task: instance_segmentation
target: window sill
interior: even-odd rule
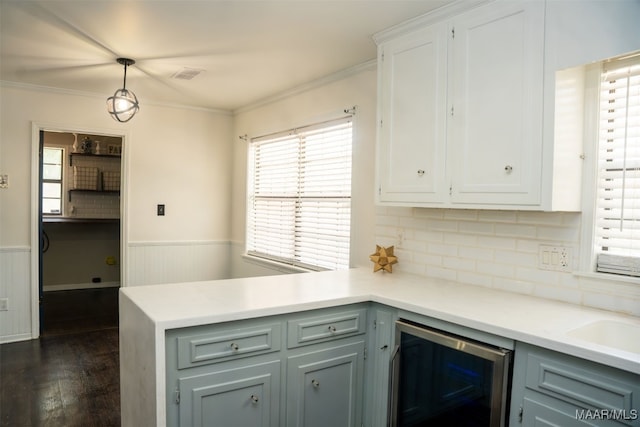
[[[314,272],[314,270],[306,269],[299,267],[287,264],[282,263],[264,258],[253,256],[245,253],[241,256],[247,262],[284,273],[290,274],[293,273],[307,273]]]
[[[609,281],[623,283],[633,285],[640,285],[640,277],[628,276],[607,273],[597,272],[590,272],[578,271],[573,273],[574,276],[590,279],[605,281]]]

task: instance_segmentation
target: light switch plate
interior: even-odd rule
[[[572,248],[563,246],[539,245],[538,265],[539,269],[548,270],[568,272],[572,271]]]
[[[9,184],[8,179],[8,175],[6,174],[0,174],[0,188],[8,188]]]

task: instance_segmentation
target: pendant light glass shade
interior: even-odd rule
[[[129,121],[139,110],[139,103],[136,96],[133,92],[123,88],[116,91],[113,96],[109,97],[107,100],[107,108],[109,113],[116,121],[123,122]]]
[[[107,100],[107,109],[112,118],[119,122],[128,122],[139,110],[139,103],[137,97],[133,92],[126,89],[126,74],[127,66],[134,64],[134,60],[126,58],[118,58],[117,62],[124,65],[124,81],[123,88],[116,90],[113,96],[109,97]]]

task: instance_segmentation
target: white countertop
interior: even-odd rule
[[[348,270],[185,283],[121,288],[121,294],[143,312],[145,317],[154,324],[158,336],[168,329],[252,318],[371,301],[553,350],[640,374],[640,354],[596,344],[566,335],[570,330],[600,320],[614,320],[640,327],[640,318],[591,308],[475,286],[465,285],[397,272],[392,274],[381,272],[374,273],[369,269],[352,269]]]

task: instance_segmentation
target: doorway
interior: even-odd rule
[[[40,241],[37,264],[37,302],[38,324],[39,335],[52,335],[113,327],[117,327],[118,315],[117,294],[122,282],[122,204],[121,199],[124,137],[99,133],[39,129],[37,219]]]

